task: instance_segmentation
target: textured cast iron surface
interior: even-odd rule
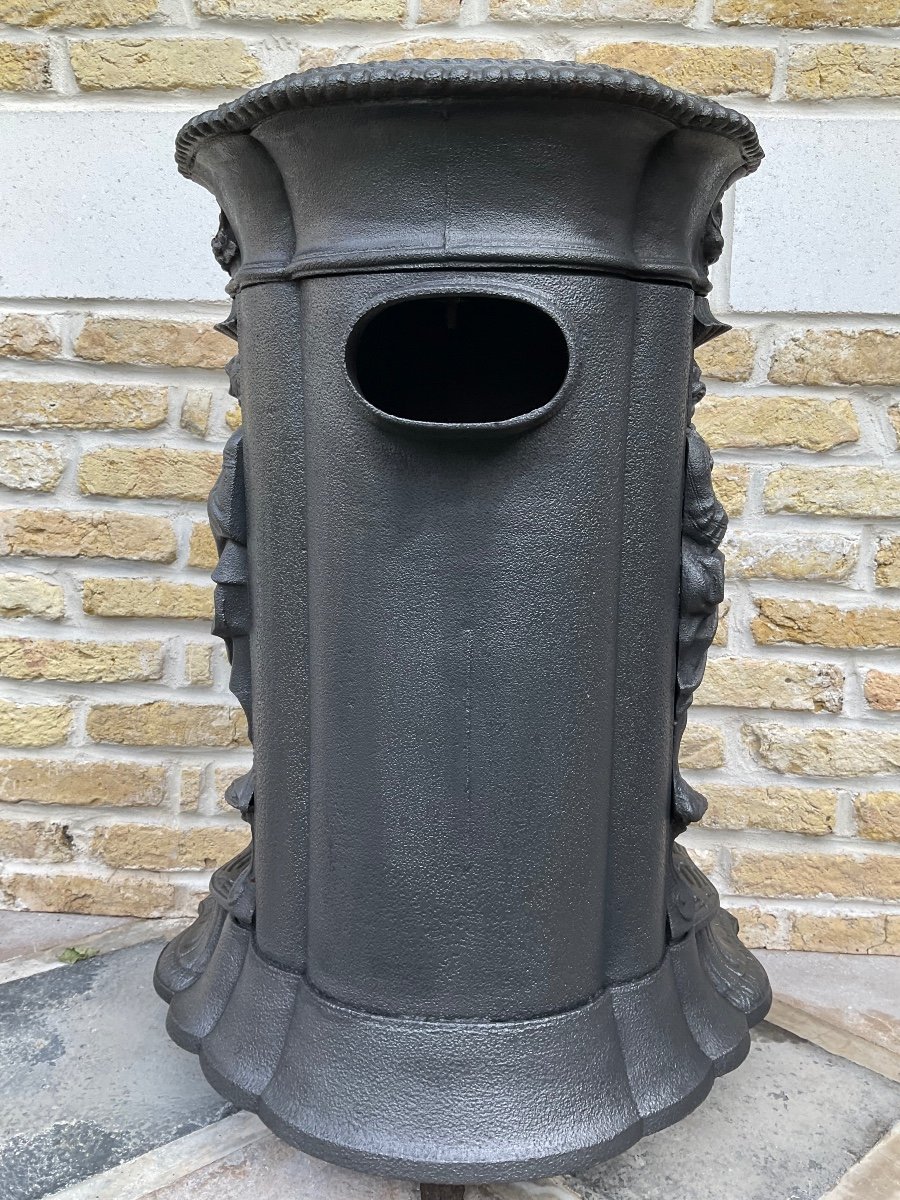
[[[677,750],[721,602],[724,514],[712,491],[710,454],[689,422],[703,391],[691,350],[722,330],[705,303],[709,264],[721,252],[721,191],[761,155],[746,118],[627,73],[559,64],[449,63],[337,68],[288,78],[191,122],[179,137],[179,165],[218,195],[224,213],[213,251],[231,277],[232,313],[222,328],[240,341],[229,373],[245,422],[229,443],[209,511],[218,547],[216,628],[230,648],[233,688],[250,718],[256,765],[227,795],[253,827],[253,847],[217,872],[196,924],[163,952],[156,975],[173,1039],[196,1053],[215,1088],[301,1148],[354,1168],[445,1184],[557,1174],[609,1156],[687,1113],[748,1052],[748,1027],[766,1013],[769,986],[710,884],[673,840],[706,804],[677,772]],[[551,355],[563,381],[544,395]]]
[[[523,60],[410,60],[359,65],[340,65],[307,71],[271,82],[190,120],[180,131],[176,143],[176,158],[182,172],[191,178],[197,145],[203,138],[254,131],[265,118],[276,113],[301,108],[398,99],[402,101],[535,96],[545,99],[568,97],[630,105],[662,115],[676,125],[719,133],[739,143],[748,170],[754,169],[763,158],[754,127],[744,115],[701,97],[674,89],[631,71],[603,66],[577,66],[571,63]]]
[[[703,293],[709,289],[703,234],[708,215],[724,186],[757,167],[762,155],[752,124],[744,116],[627,71],[541,62],[504,63],[451,61],[322,68],[277,81],[189,122],[178,135],[179,168],[217,194],[241,250],[231,290],[248,282],[386,267],[414,269],[453,263],[480,266],[490,263],[599,270],[685,282]]]

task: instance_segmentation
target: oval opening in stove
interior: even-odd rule
[[[387,416],[421,424],[485,426],[514,421],[545,409],[561,389],[569,369],[568,341],[555,321],[543,308],[515,298],[483,295],[428,295],[397,301],[367,317],[350,338],[347,357],[349,373],[367,403]]]

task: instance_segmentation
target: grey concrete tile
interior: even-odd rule
[[[5,1200],[34,1200],[216,1120],[231,1109],[205,1082],[195,1058],[178,1049],[164,1033],[165,1007],[152,990],[152,968],[163,942],[155,941],[0,985],[0,1196]]]
[[[76,946],[85,938],[129,923],[132,918],[124,917],[92,916],[69,914],[22,912],[11,910],[0,910],[0,962],[33,954],[56,947]]]
[[[583,1200],[818,1200],[853,1167],[900,1117],[900,1086],[766,1023],[755,1030],[750,1055],[743,1065],[717,1082],[710,1097],[682,1122],[646,1139],[622,1155],[583,1174],[566,1178],[566,1182]]]

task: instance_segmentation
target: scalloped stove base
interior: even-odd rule
[[[175,1042],[199,1055],[202,1069],[216,1090],[240,1107],[254,1111],[283,1140],[327,1161],[365,1172],[437,1183],[474,1183],[571,1173],[619,1153],[643,1136],[679,1120],[703,1100],[716,1077],[737,1067],[749,1049],[749,1028],[765,1016],[771,997],[764,974],[737,939],[734,920],[724,912],[671,947],[657,970],[638,980],[611,987],[585,1006],[543,1018],[517,1021],[426,1020],[378,1015],[340,1005],[317,993],[305,979],[265,961],[255,950],[251,934],[207,900],[196,923],[163,951],[154,979],[158,991],[170,1004],[167,1027]]]

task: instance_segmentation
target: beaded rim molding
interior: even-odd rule
[[[175,159],[182,174],[191,178],[196,151],[201,141],[223,135],[247,133],[267,117],[292,109],[339,104],[416,98],[431,99],[482,96],[548,96],[619,102],[648,110],[680,127],[705,130],[732,140],[740,147],[744,165],[735,178],[754,172],[764,156],[753,124],[743,114],[696,95],[670,88],[649,77],[623,69],[536,60],[410,60],[317,68],[275,80],[189,120],[177,134]]]

